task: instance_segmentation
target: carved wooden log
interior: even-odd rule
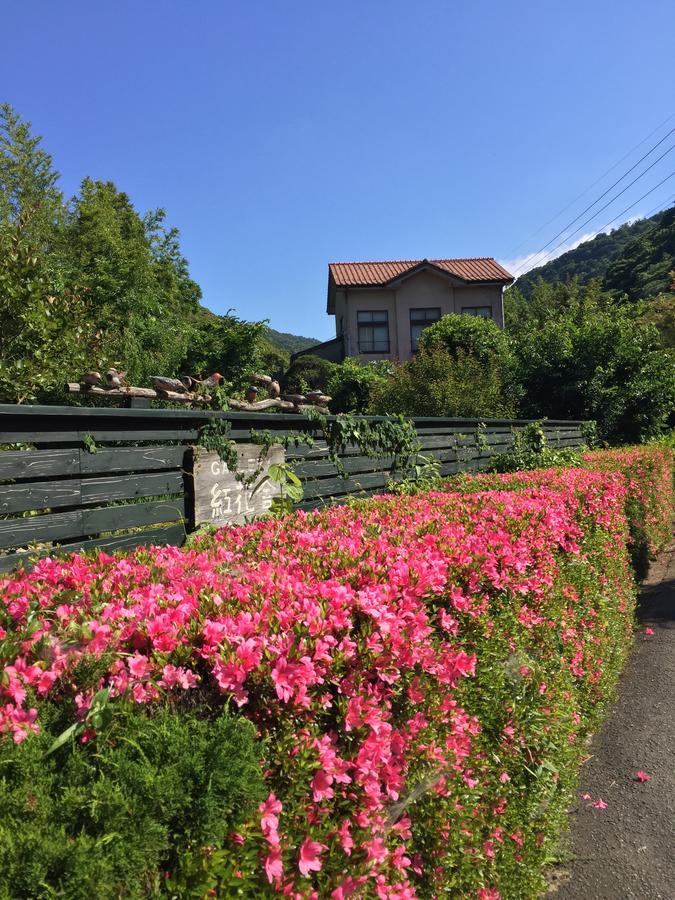
[[[192,393],[181,393],[170,391],[158,391],[153,389],[133,386],[109,389],[88,385],[84,383],[66,383],[64,392],[74,394],[79,393],[94,396],[116,397],[120,398],[137,397],[152,399],[200,403],[209,403],[211,398],[207,395],[203,395]]]
[[[266,386],[270,384],[273,379],[268,375],[264,375],[256,374],[251,376],[251,382],[261,384]]]
[[[266,409],[275,408],[290,410],[298,408],[294,403],[273,398],[263,400],[252,402],[241,400],[232,399],[228,400],[230,408],[241,411],[261,411]]]

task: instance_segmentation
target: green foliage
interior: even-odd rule
[[[239,388],[243,387],[252,373],[261,366],[261,335],[264,327],[262,322],[252,323],[241,320],[229,313],[221,316],[217,315],[200,306],[186,322],[188,345],[185,357],[181,364],[182,371],[190,374],[209,375],[218,371],[227,382]]]
[[[474,316],[452,314],[443,316],[423,331],[419,339],[420,348],[430,350],[444,347],[454,358],[462,353],[486,364],[493,361],[498,361],[503,365],[507,364],[510,356],[510,346],[508,338],[502,329],[491,319]]]
[[[509,452],[496,455],[491,459],[488,471],[498,473],[504,473],[541,468],[568,467],[576,467],[582,464],[583,448],[563,447],[551,447],[545,434],[539,422],[533,422],[520,429],[514,430],[512,447]]]
[[[372,391],[375,386],[385,381],[392,371],[392,366],[389,362],[377,361],[364,364],[354,358],[346,358],[343,362],[334,366],[327,381],[326,389],[328,394],[332,398],[330,406],[333,413],[362,413],[368,411]]]
[[[303,393],[309,390],[325,390],[335,364],[316,356],[306,354],[293,360],[283,379],[283,386],[286,393]]]
[[[263,783],[252,725],[225,712],[206,720],[189,711],[162,707],[150,715],[144,708],[116,701],[107,722],[98,718],[101,729],[90,743],[68,741],[49,755],[48,750],[66,723],[66,704],[42,704],[40,714],[47,727],[18,745],[6,739],[0,743],[0,896],[16,898],[55,897],[105,900],[158,896],[166,871],[180,883],[190,862],[189,850],[223,843],[228,833],[249,816],[263,795]]]
[[[525,297],[530,298],[537,283],[541,279],[549,283],[559,282],[565,284],[576,278],[582,286],[597,278],[601,283],[607,277],[605,284],[608,289],[617,289],[619,293],[628,292],[627,286],[612,283],[625,275],[625,268],[622,260],[632,257],[637,258],[639,254],[635,254],[635,246],[650,240],[649,232],[659,225],[666,213],[658,213],[653,217],[622,225],[608,233],[603,233],[554,259],[542,266],[536,268],[518,278],[517,288]],[[637,297],[648,296],[643,287],[638,290]]]
[[[657,328],[660,334],[663,345],[670,348],[675,348],[675,293],[664,293],[659,295],[652,300],[644,303],[640,308],[639,321]],[[673,285],[675,288],[675,272],[673,272]]]
[[[77,379],[86,368],[104,371],[110,364],[125,372],[130,383],[146,384],[150,375],[208,374],[218,370],[228,381],[240,386],[259,365],[262,323],[245,323],[231,315],[217,316],[200,307],[201,288],[189,277],[187,262],[180,251],[178,231],[167,226],[163,209],[139,215],[128,196],[109,183],[84,178],[78,195],[68,204],[59,190],[51,158],[10,106],[0,108],[0,402],[61,401],[64,381]]]
[[[599,437],[608,442],[635,442],[657,435],[666,428],[675,404],[675,358],[672,350],[663,349],[657,328],[636,320],[636,309],[613,300],[594,283],[581,290],[577,285],[552,287],[539,283],[531,306],[520,319],[516,310],[510,324],[514,338],[517,375],[525,393],[521,411],[527,417],[571,418],[597,421]]]
[[[675,266],[675,206],[648,220],[642,220],[650,223],[650,227],[642,231],[623,248],[621,252],[608,267],[603,282],[604,288],[618,296],[625,295],[632,301],[652,297],[668,290],[671,282],[671,273]]]
[[[165,228],[165,213],[160,209],[141,218],[126,195],[112,184],[84,179],[79,194],[72,203],[65,233],[69,279],[84,291],[101,335],[96,364],[105,367],[116,364],[124,368],[131,383],[144,384],[151,374],[172,374],[179,371],[188,349],[189,330],[184,327],[187,314],[196,312],[201,294],[199,287],[189,278],[186,261],[179,252],[177,230]]]
[[[276,346],[265,337],[262,337],[259,342],[260,369],[262,373],[267,374],[278,379],[282,377],[290,363],[290,355],[284,350]]]
[[[381,420],[373,420],[362,416],[342,415],[328,418],[317,409],[307,410],[306,415],[321,432],[327,444],[328,457],[343,477],[348,477],[340,457],[351,447],[358,447],[364,455],[374,459],[388,457],[392,457],[391,472],[408,471],[419,451],[420,445],[414,424],[400,415],[389,416]]]
[[[215,416],[207,421],[199,430],[198,445],[208,451],[215,451],[231,472],[236,472],[238,467],[238,457],[235,442],[230,438],[231,424],[229,420],[219,416]]]
[[[0,378],[0,401],[20,403],[49,398],[61,392],[68,375],[85,367],[87,362],[87,346],[92,344],[94,328],[88,319],[88,310],[82,295],[59,287],[38,246],[31,237],[31,214],[26,212],[17,223],[0,222]]]
[[[263,331],[263,338],[275,347],[280,349],[289,356],[293,354],[307,349],[320,343],[318,340],[278,331],[266,325]]]
[[[516,405],[505,385],[502,365],[499,360],[489,357],[483,362],[459,348],[453,354],[441,345],[422,349],[410,360],[394,367],[388,379],[374,383],[371,391],[370,412],[381,415],[401,414],[411,416],[474,417],[506,417],[514,414]]]

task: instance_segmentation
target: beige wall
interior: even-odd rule
[[[399,283],[396,289],[380,290],[350,288],[347,292],[337,290],[335,300],[336,335],[340,335],[340,318],[344,320],[345,338],[345,352],[347,356],[359,356],[357,317],[358,311],[387,309],[389,316],[390,354],[362,354],[361,358],[366,361],[386,358],[404,360],[412,355],[410,328],[410,310],[416,308],[440,308],[442,314],[461,313],[462,307],[481,306],[491,306],[492,317],[498,325],[503,326],[502,287],[493,285],[469,287],[453,285],[450,279],[430,271],[423,271]]]
[[[474,287],[461,287],[455,288],[455,311],[460,314],[463,307],[491,306],[492,310],[492,318],[499,326],[503,328],[503,288],[498,285],[478,285]]]

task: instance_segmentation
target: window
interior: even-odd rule
[[[381,311],[357,311],[358,335],[359,353],[389,353],[390,349],[388,322],[388,313],[385,309]]]
[[[476,307],[462,307],[461,312],[463,314],[481,317],[484,318],[492,318],[492,307],[488,306],[478,306]]]
[[[412,352],[416,352],[418,348],[419,337],[424,329],[440,319],[441,313],[440,308],[417,308],[410,310],[410,318],[411,346]]]

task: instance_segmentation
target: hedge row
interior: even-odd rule
[[[584,469],[479,478],[457,490],[386,498],[224,530],[186,549],[150,548],[121,558],[105,555],[41,561],[34,571],[0,582],[0,657],[4,663],[0,691],[0,787],[0,889],[12,896],[246,896],[425,898],[443,895],[486,899],[536,897],[563,823],[587,736],[611,695],[631,644],[635,582],[628,557],[629,526],[654,553],[670,526],[670,459],[660,450],[592,454]],[[87,815],[65,815],[47,795],[59,777],[65,806],[73,790],[62,779],[73,768]],[[54,822],[45,854],[34,840],[29,875],[21,842],[10,834],[36,833]],[[225,729],[233,771],[209,743],[203,722]],[[164,734],[180,731],[165,754],[160,738],[147,738],[158,716],[169,716]],[[196,776],[181,795],[178,773],[190,771],[193,751],[199,774],[213,762],[213,779]],[[101,812],[104,782],[119,795],[114,824]],[[38,759],[49,775],[44,793],[26,777]],[[138,852],[130,833],[145,834],[156,819],[156,840]],[[173,784],[166,806],[154,781],[162,776]],[[250,762],[256,755],[263,766],[257,780]],[[200,808],[209,810],[208,827],[201,828]]]

